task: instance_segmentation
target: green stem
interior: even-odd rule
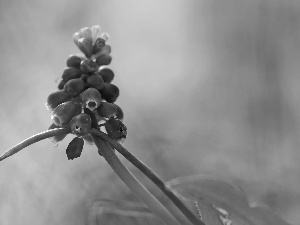
[[[69,128],[55,128],[57,129],[53,129],[42,132],[31,137],[21,142],[15,146],[3,153],[0,157],[0,161],[1,161],[10,156],[18,152],[24,148],[28,146],[44,139],[59,135],[71,133]]]
[[[174,192],[167,186],[165,184],[154,171],[153,171],[149,168],[142,162],[125,149],[122,145],[118,143],[104,133],[98,130],[92,128],[91,133],[98,136],[109,143],[120,153],[135,166],[140,170],[152,181],[161,189],[178,208],[192,224],[197,225],[205,225],[200,219],[200,217],[198,216],[190,210]],[[169,210],[175,212],[179,210],[177,210],[173,208],[173,209]],[[182,216],[180,220],[186,221]]]
[[[122,163],[113,151],[111,147],[105,142],[96,135],[91,135],[96,145],[103,156],[108,163],[124,183],[148,206],[150,210],[160,218],[168,225],[181,225],[160,202],[140,183]]]

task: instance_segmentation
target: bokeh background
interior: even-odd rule
[[[98,1],[64,0],[41,1],[1,0],[0,5],[0,92],[1,110],[0,142],[2,152],[26,138],[47,128],[50,123],[50,116],[44,105],[48,95],[57,88],[56,80],[61,76],[68,54],[79,52],[72,40],[72,34],[82,27],[98,24],[111,36],[109,42],[112,47],[113,60],[111,66],[116,76],[114,82],[120,89],[121,94],[117,102],[123,109],[129,133],[124,145],[135,155],[151,167],[165,180],[181,176],[204,174],[229,180],[242,186],[249,195],[250,199],[267,205],[292,224],[299,224],[300,198],[300,137],[300,77],[300,4],[298,0],[215,0],[207,1],[163,0],[128,1],[106,0]],[[95,199],[104,198],[127,199],[133,195],[118,178],[93,146],[86,146],[81,157],[73,161],[67,161],[65,150],[72,137],[70,136],[56,146],[49,140],[42,141],[3,161],[0,165],[0,224],[70,224],[74,225],[85,224],[88,207]],[[123,161],[143,181],[143,176],[124,160]]]

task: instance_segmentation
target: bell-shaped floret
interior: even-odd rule
[[[79,137],[86,135],[90,132],[91,126],[91,120],[90,116],[84,113],[81,113],[73,118],[70,123],[71,132],[77,136],[81,136]]]
[[[101,95],[97,89],[93,88],[88,88],[83,92],[81,96],[82,102],[85,108],[87,108],[92,111],[99,107],[100,103],[101,105],[101,99],[102,101]]]
[[[57,106],[53,112],[52,116],[52,120],[54,124],[61,127],[67,125],[72,119],[72,118],[80,113],[82,109],[81,104],[75,103],[71,101],[68,101]]]
[[[98,66],[110,65],[109,64],[111,63],[112,59],[112,58],[109,54],[105,54],[103,55],[102,55],[96,58],[96,62]]]
[[[127,127],[119,120],[115,118],[111,118],[105,123],[104,127],[105,126],[108,136],[112,138],[117,140],[124,139],[127,137]]]
[[[102,102],[100,106],[97,109],[98,115],[102,117],[109,118],[107,119],[114,117],[116,117],[117,113],[117,108],[115,104],[107,102]]]
[[[78,69],[74,67],[66,67],[63,72],[62,77],[62,79],[66,82],[72,79],[79,78],[81,74],[81,71]]]
[[[104,82],[102,77],[98,74],[93,74],[89,76],[86,79],[86,83],[87,87],[92,87],[97,89],[100,90],[102,89]]]
[[[85,85],[84,81],[80,78],[76,78],[76,79],[69,80],[64,86],[64,91],[69,94],[73,97],[75,97],[77,96],[84,91],[85,87]]]
[[[112,103],[116,101],[119,95],[119,89],[116,85],[109,83],[105,83],[104,82],[103,87],[100,91],[102,98],[106,100],[108,102]]]
[[[72,96],[67,93],[63,90],[59,90],[50,94],[47,99],[46,107],[47,107],[49,111],[53,111],[59,104],[69,101],[72,99]]]
[[[99,75],[101,76],[105,83],[111,83],[111,82],[114,78],[114,73],[111,69],[107,68],[102,68],[104,69],[100,69],[98,72]]]
[[[70,55],[67,60],[66,63],[68,67],[73,67],[79,69],[80,69],[80,64],[82,60],[83,57],[82,57],[75,55]]]

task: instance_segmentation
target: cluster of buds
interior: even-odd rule
[[[93,140],[90,134],[90,129],[100,129],[108,134],[112,138],[118,141],[125,139],[127,134],[127,129],[123,122],[123,112],[121,108],[114,103],[117,99],[119,95],[119,88],[115,85],[111,83],[114,77],[113,71],[105,66],[110,64],[112,60],[111,54],[111,47],[107,43],[109,35],[101,32],[100,26],[96,25],[91,27],[86,27],[81,29],[73,35],[73,39],[78,48],[79,48],[85,56],[75,55],[70,55],[66,62],[67,67],[63,71],[61,80],[58,85],[58,90],[49,95],[47,101],[47,107],[51,114],[52,123],[48,129],[52,129],[62,127],[70,127],[72,134],[77,135],[70,143],[67,149],[67,155],[70,160],[80,156],[84,145],[84,141],[93,145]],[[66,135],[52,137],[52,141],[56,143],[63,140]]]

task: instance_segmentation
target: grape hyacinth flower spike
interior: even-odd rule
[[[199,216],[177,195],[150,169],[138,159],[125,149],[119,142],[123,140],[127,137],[127,128],[123,122],[124,118],[124,113],[120,106],[115,104],[120,94],[119,88],[112,82],[115,76],[113,71],[106,67],[112,62],[111,51],[111,47],[107,44],[109,37],[107,33],[101,32],[100,26],[96,25],[91,27],[85,27],[81,29],[73,35],[73,41],[84,55],[71,54],[66,61],[66,68],[63,69],[60,82],[58,83],[57,90],[53,92],[48,96],[46,105],[51,114],[51,118],[52,122],[48,129],[25,140],[5,152],[0,158],[1,161],[30,145],[42,140],[49,138],[56,143],[64,140],[67,135],[74,135],[67,148],[66,152],[68,160],[73,160],[80,157],[84,149],[84,143],[93,144],[97,147],[99,154],[103,157],[122,180],[147,206],[163,223],[175,225],[180,223],[191,224],[204,225]],[[115,149],[119,152],[128,160],[139,169],[152,181],[157,185],[174,204],[170,206],[166,207],[143,186],[130,172],[122,163],[115,153]]]

